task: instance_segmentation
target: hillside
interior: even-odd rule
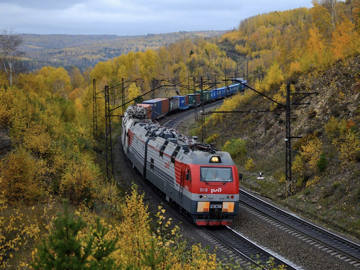
[[[310,74],[300,76],[295,85],[296,90],[318,92],[318,96],[312,96],[301,101],[310,105],[294,106],[292,112],[292,135],[303,139],[293,139],[293,181],[294,195],[286,198],[286,185],[284,176],[285,168],[285,112],[236,114],[224,115],[222,120],[215,117],[210,118],[207,128],[208,137],[219,134],[218,138],[212,141],[218,146],[224,146],[226,142],[241,138],[246,145],[246,155],[238,155],[235,160],[245,177],[241,184],[289,207],[297,212],[301,212],[328,225],[354,235],[360,238],[360,224],[358,219],[360,196],[360,146],[359,141],[360,105],[360,56],[336,65],[320,74],[315,78]],[[248,111],[253,110],[263,110],[269,107],[269,101],[247,89],[240,106],[236,110]],[[259,172],[264,172],[265,180],[258,180]],[[251,167],[247,164],[251,158]]]
[[[360,224],[358,219],[360,196],[360,61],[359,50],[360,38],[359,1],[336,2],[337,18],[327,7],[316,2],[313,9],[301,9],[263,14],[247,19],[240,23],[239,29],[225,34],[221,39],[219,47],[225,50],[228,56],[237,61],[240,74],[249,72],[247,79],[250,86],[283,105],[286,101],[286,84],[291,83],[292,102],[303,93],[318,93],[301,100],[301,105],[292,107],[291,124],[292,136],[301,138],[292,140],[292,180],[293,196],[286,197],[285,168],[285,112],[274,103],[250,90],[226,102],[219,110],[231,111],[236,110],[250,112],[241,114],[213,115],[207,118],[207,141],[215,143],[219,147],[232,153],[240,169],[245,175],[242,185],[273,199],[326,225],[360,238]],[[334,21],[334,28],[326,28],[324,22]],[[257,179],[259,172],[264,172],[265,180]],[[254,112],[270,110],[269,113]],[[199,129],[193,132],[201,133]]]
[[[24,42],[21,48],[26,54],[27,59],[26,64],[27,68],[31,70],[39,68],[48,65],[59,67],[60,66],[66,67],[75,66],[84,71],[88,67],[92,67],[101,61],[107,61],[115,57],[132,52],[144,51],[149,49],[156,50],[165,45],[173,43],[180,39],[193,38],[210,38],[222,35],[225,31],[211,31],[189,32],[182,32],[163,34],[150,34],[143,36],[126,36],[104,35],[41,35],[21,34]]]

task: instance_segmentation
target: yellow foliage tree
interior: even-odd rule
[[[95,197],[94,190],[95,192],[95,176],[93,172],[85,164],[81,165],[76,165],[72,164],[74,165],[69,165],[70,167],[61,180],[60,185],[60,192],[63,196],[67,198],[74,204],[84,204],[92,207],[93,200]]]
[[[326,49],[322,35],[320,33],[319,29],[314,26],[316,25],[313,25],[313,27],[309,29],[309,38],[307,42],[307,47],[309,55],[308,56],[312,66],[314,66],[318,63],[322,63],[323,61],[325,49]]]
[[[357,32],[355,28],[355,24],[351,22],[348,18],[344,17],[343,21],[339,24],[337,26],[335,30],[332,34],[332,43],[331,48],[334,55],[335,60],[343,59],[351,54],[358,53],[360,52],[360,36],[359,32]]]
[[[43,182],[45,179],[45,175],[46,171],[45,162],[41,160],[37,160],[33,157],[23,148],[19,148],[10,154],[0,162],[0,188],[3,195],[4,195],[8,202],[13,203],[20,200],[25,204],[32,203],[40,199],[44,194],[44,189]]]
[[[265,76],[265,80],[268,85],[268,90],[272,89],[275,87],[279,87],[277,86],[281,85],[284,80],[283,72],[282,71],[278,62],[274,62],[269,69],[266,78]]]
[[[322,142],[316,137],[306,143],[302,148],[301,156],[303,160],[304,160],[308,163],[310,168],[314,171],[316,171],[317,167],[317,163],[319,162],[321,153],[322,153]]]
[[[71,80],[69,76],[67,71],[62,67],[56,68],[49,66],[47,67],[43,67],[38,73],[38,74],[43,76],[44,80],[44,82],[47,86],[47,89],[52,93],[62,97],[67,97],[71,90]]]

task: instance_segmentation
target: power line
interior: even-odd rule
[[[219,134],[234,138],[241,138],[240,136],[229,134],[230,133],[218,132],[217,130],[206,128],[206,130],[211,132],[211,131],[217,134]],[[347,161],[336,159],[335,159],[328,157],[324,156],[322,156],[328,160],[338,162],[344,163],[348,163],[350,164],[352,163]],[[310,156],[317,156],[306,152],[301,151],[292,149],[289,150],[294,153],[304,154]],[[284,150],[286,150],[286,147],[282,147],[277,145],[274,145],[274,147]],[[264,146],[268,145],[267,144],[259,142],[255,142],[258,144]]]

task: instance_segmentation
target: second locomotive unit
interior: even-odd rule
[[[238,171],[229,153],[215,150],[211,145],[198,143],[196,139],[187,137],[172,129],[160,126],[146,117],[147,113],[144,107],[135,105],[129,106],[124,115],[121,138],[124,151],[127,156],[140,173],[161,191],[165,194],[167,200],[176,203],[190,215],[197,225],[207,226],[231,225],[239,209],[239,182]]]

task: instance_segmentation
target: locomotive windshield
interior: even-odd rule
[[[231,168],[215,167],[201,167],[201,181],[208,182],[232,182],[233,180]]]

